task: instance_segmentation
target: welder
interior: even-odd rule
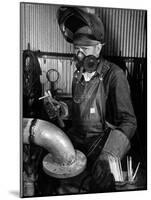
[[[131,101],[129,85],[125,74],[122,68],[111,62],[110,62],[103,58],[102,50],[106,44],[105,41],[105,33],[104,26],[101,19],[97,16],[80,8],[76,7],[63,6],[58,9],[57,18],[60,29],[66,41],[73,44],[75,57],[74,58],[74,63],[76,70],[73,75],[72,90],[72,128],[67,132],[74,146],[84,152],[88,159],[88,165],[87,169],[91,175],[91,179],[89,182],[89,192],[95,192],[114,191],[115,186],[115,182],[120,181],[117,175],[119,166],[116,167],[114,164],[122,160],[129,150],[131,146],[130,141],[135,133],[137,126],[136,119]]]

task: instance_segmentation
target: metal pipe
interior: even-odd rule
[[[75,151],[73,146],[71,142],[65,133],[60,129],[53,124],[49,122],[42,120],[38,119],[35,125],[36,126],[33,126],[34,142],[35,144],[40,146],[44,148],[50,152],[55,163],[57,163],[61,165],[68,165],[72,164],[75,160]],[[29,144],[29,135],[30,131],[31,123],[33,119],[24,118],[23,121],[23,142],[27,144]]]

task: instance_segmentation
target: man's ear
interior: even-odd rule
[[[96,52],[97,56],[99,56],[103,46],[100,42],[99,44],[96,45]]]

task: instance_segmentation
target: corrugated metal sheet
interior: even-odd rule
[[[27,49],[28,45],[29,42],[31,50],[36,50],[40,49],[41,51],[56,52],[65,52],[69,53],[72,51],[72,47],[70,44],[66,43],[59,29],[56,18],[56,13],[58,8],[59,7],[55,5],[43,4],[32,4],[24,3],[26,4],[21,4],[21,22],[23,30],[23,34],[24,34],[22,45],[22,49]]]
[[[54,52],[69,53],[73,52],[73,48],[70,44],[65,41],[59,29],[59,27],[56,20],[56,12],[58,8],[58,6],[51,5],[45,4],[32,4],[24,3],[26,4],[21,4],[21,50],[24,50],[28,48],[28,44],[30,44],[30,49],[34,51],[34,50],[38,50],[48,52]],[[56,87],[63,89],[63,92],[70,93],[71,93],[71,83],[72,79],[73,71],[74,70],[70,65],[71,60],[60,60],[50,59],[50,56],[49,59],[46,59],[46,64],[43,59],[39,59],[40,64],[42,71],[41,82],[43,86],[43,91],[44,91],[50,87],[50,84],[46,78],[46,72],[50,69],[57,69],[61,76],[61,78],[56,85]]]
[[[133,57],[145,57],[146,55],[146,48],[145,50],[146,42],[146,34],[145,19],[146,11],[144,10],[122,9],[110,8],[97,8],[96,10],[96,14],[101,18],[104,24],[106,32],[106,44],[105,49],[104,51],[106,56],[114,56]]]
[[[43,91],[50,89],[51,86],[49,81],[47,80],[46,75],[47,71],[50,69],[56,69],[59,73],[60,74],[59,79],[55,84],[55,89],[59,88],[60,89],[64,92],[62,93],[71,93],[72,78],[73,74],[73,73],[75,69],[76,68],[72,67],[71,68],[72,62],[71,60],[59,59],[47,59],[45,63],[43,58],[39,58],[40,66],[42,67],[42,71],[41,82],[43,86]]]
[[[146,57],[146,11],[140,10],[119,9],[111,8],[95,8],[95,11],[98,16],[100,16],[104,24],[106,33],[105,36],[106,40],[106,44],[104,48],[104,52],[105,56],[112,56],[135,57]],[[58,7],[57,5],[42,4],[38,4],[22,3],[21,6],[21,49],[22,51],[28,48],[28,42],[30,45],[30,50],[38,50],[48,52],[72,53],[74,48],[70,44],[65,41],[59,29],[56,18],[56,14]],[[70,65],[72,60],[57,60],[48,58],[45,64],[43,59],[39,59],[43,74],[41,78],[43,85],[43,91],[51,86],[46,79],[45,75],[47,71],[52,68],[57,69],[62,77],[57,84],[58,87],[63,89],[64,92],[71,93],[71,84],[72,76],[74,69]],[[133,71],[133,63],[128,61],[126,64],[129,69],[129,71]],[[94,12],[94,9],[91,10]]]

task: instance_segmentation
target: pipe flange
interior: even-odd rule
[[[45,156],[43,160],[43,169],[47,175],[57,178],[68,178],[76,176],[83,172],[86,167],[87,160],[85,155],[81,152],[79,150],[75,150],[76,154],[75,161],[70,165],[61,165],[55,162],[54,161],[51,154],[50,153]]]

